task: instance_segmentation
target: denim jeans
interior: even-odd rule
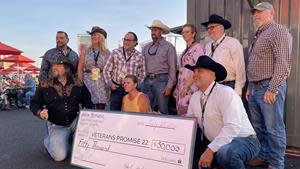
[[[54,124],[48,121],[47,120],[46,128],[47,126],[46,131],[49,133],[46,133],[46,137],[44,139],[44,145],[51,157],[56,161],[63,161],[68,155],[71,150],[70,136],[74,133],[77,121],[77,117],[69,126],[62,126]]]
[[[19,94],[18,95],[18,100],[23,104],[29,105],[30,103],[31,98],[35,95],[35,92],[29,91],[25,92],[23,92]]]
[[[221,167],[225,169],[245,169],[245,162],[252,159],[256,157],[259,152],[261,147],[258,138],[255,136],[249,136],[247,137],[238,137],[234,138],[231,142],[227,144],[222,146],[216,153],[213,160],[212,165],[213,167],[217,166]],[[208,144],[210,143],[208,139],[204,136],[203,142],[200,138],[201,134],[201,129],[200,131],[198,127],[197,131],[197,135],[196,139],[195,148],[198,148],[198,150],[195,150],[193,166],[193,169],[198,169],[198,162],[202,154],[206,149]]]
[[[163,95],[163,91],[166,86],[168,82],[168,75],[166,74],[161,74],[163,75],[158,75],[156,78],[152,79],[146,77],[143,83],[141,88],[143,93],[145,93],[149,98],[151,104],[152,110],[155,110],[155,107],[158,106],[158,110],[163,114],[169,114],[168,105],[169,100],[169,96],[165,96]]]
[[[122,106],[122,102],[123,96],[125,96],[126,93],[123,87],[119,86],[121,87],[119,87],[115,90],[111,90],[110,99],[110,110],[119,111],[121,111]]]
[[[258,157],[268,162],[271,167],[276,167],[280,169],[284,169],[284,158],[286,146],[286,136],[284,120],[284,106],[287,86],[286,81],[282,84],[276,97],[276,101],[272,104],[268,104],[264,102],[264,95],[269,85],[270,80],[265,80],[258,83],[249,82],[250,95],[249,106],[251,117],[251,121],[260,141],[262,148],[260,152]]]

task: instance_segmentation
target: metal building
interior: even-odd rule
[[[300,32],[300,0],[269,0],[274,6],[276,14],[275,20],[279,23],[286,25],[292,34],[293,38],[292,61],[292,69],[291,74],[288,80],[288,88],[286,102],[286,111],[285,118],[287,134],[288,144],[290,146],[300,147],[300,100],[298,96],[300,96],[300,69],[299,64]],[[200,25],[201,22],[207,21],[210,14],[217,14],[222,16],[231,21],[232,25],[232,28],[228,30],[227,34],[240,40],[244,48],[244,54],[246,62],[248,57],[247,53],[249,44],[251,44],[252,37],[254,36],[254,29],[250,12],[251,6],[252,6],[260,2],[259,0],[187,0],[187,23],[191,23],[196,25],[201,35],[198,39],[203,40],[205,28]]]

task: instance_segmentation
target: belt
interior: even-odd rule
[[[85,68],[84,73],[92,73],[92,71],[88,69],[86,69]],[[104,71],[100,69],[100,73],[102,73]]]
[[[257,81],[251,81],[251,83],[256,84],[262,84],[264,81],[271,80],[271,78],[266,78],[268,79],[265,79]]]
[[[161,75],[166,75],[169,73],[157,73],[159,74],[151,73],[147,73],[146,76],[147,77],[151,79],[155,79],[157,77]]]
[[[235,83],[235,80],[231,81],[226,81],[220,82],[220,84],[227,85],[231,83]]]

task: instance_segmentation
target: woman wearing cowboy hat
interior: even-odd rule
[[[107,34],[105,30],[97,26],[94,26],[91,31],[86,32],[91,35],[91,45],[86,51],[84,50],[81,51],[80,56],[78,67],[78,80],[83,81],[88,90],[91,95],[91,100],[93,103],[93,109],[104,109],[109,100],[109,92],[102,73],[105,65],[109,57],[110,53],[106,46],[106,42]]]

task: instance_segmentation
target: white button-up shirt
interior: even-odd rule
[[[225,35],[224,33],[223,36],[215,42],[210,42],[206,44],[205,49],[205,54],[211,57],[215,61],[221,64],[226,68],[227,72],[227,76],[225,80],[223,81],[234,81],[235,79],[235,90],[240,96],[242,93],[242,89],[244,85],[246,80],[245,65],[244,59],[243,48],[239,41],[236,39],[228,36],[227,35],[223,41],[223,39]],[[214,43],[218,45],[213,54],[212,56],[212,43]]]
[[[211,142],[208,146],[212,151],[217,152],[222,146],[231,142],[234,138],[239,137],[246,137],[250,135],[255,135],[255,132],[249,120],[245,110],[241,99],[233,89],[227,86],[217,83],[213,89],[210,95],[209,93],[215,82],[213,81],[203,94],[200,90],[192,95],[186,116],[191,117],[197,117],[199,126],[202,126],[202,108],[200,103],[200,99],[201,95],[205,94],[207,101],[205,108],[203,124],[204,126],[204,134]]]

